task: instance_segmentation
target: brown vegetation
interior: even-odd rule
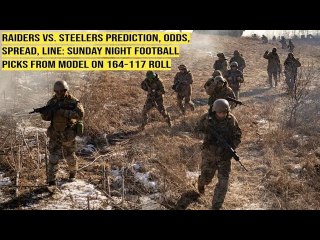
[[[267,80],[266,61],[261,57],[266,50],[272,50],[272,43],[262,45],[260,41],[249,38],[237,38],[224,36],[194,35],[189,46],[181,46],[181,57],[173,60],[172,71],[158,72],[167,90],[165,104],[173,120],[173,126],[170,130],[156,109],[152,111],[149,124],[143,132],[136,131],[141,121],[141,111],[147,94],[139,87],[146,72],[86,72],[81,76],[70,73],[64,75],[69,78],[71,91],[83,102],[85,109],[85,143],[94,144],[97,150],[92,156],[80,156],[80,177],[105,190],[109,197],[122,196],[123,200],[121,204],[114,207],[121,209],[141,209],[139,201],[131,196],[145,196],[153,192],[135,179],[133,166],[136,162],[142,165],[141,172],[150,172],[150,179],[156,181],[159,185],[157,201],[167,209],[208,209],[211,203],[212,193],[216,179],[207,187],[206,195],[199,197],[196,193],[196,176],[199,170],[201,137],[193,133],[193,129],[200,116],[207,111],[206,101],[207,97],[203,89],[204,82],[211,76],[213,63],[218,52],[224,52],[228,59],[237,48],[247,61],[247,67],[244,74],[245,82],[242,87],[240,98],[250,107],[238,106],[233,112],[238,120],[243,132],[243,139],[238,151],[242,162],[250,172],[245,172],[237,162],[233,161],[230,186],[224,205],[225,209],[320,209],[320,188],[319,155],[316,155],[320,140],[319,84],[317,79],[320,63],[318,58],[320,51],[320,45],[305,46],[297,44],[295,51],[303,65],[301,78],[306,80],[298,88],[301,94],[296,98],[285,93],[284,77],[281,78],[281,87],[269,89]],[[0,169],[14,178],[19,168],[22,183],[33,185],[45,183],[45,160],[38,161],[37,140],[35,145],[25,142],[26,138],[36,139],[36,131],[23,135],[18,126],[23,119],[28,126],[46,128],[46,123],[41,121],[39,116],[30,117],[22,116],[13,118],[7,111],[0,117],[0,147],[4,148],[9,155],[2,156]],[[182,63],[186,64],[194,76],[193,97],[197,109],[181,117],[171,87],[177,66]],[[111,172],[115,169],[120,169],[125,180],[119,185]],[[44,134],[39,132],[40,154],[45,154]],[[288,53],[280,48],[280,43],[276,43],[282,64]],[[104,186],[103,167],[109,180],[110,191]],[[43,94],[38,97],[44,105],[49,96]],[[48,85],[56,79],[54,75],[48,79]],[[20,152],[21,168],[16,167]],[[308,68],[312,63],[313,69]]]

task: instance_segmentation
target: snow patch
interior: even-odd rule
[[[193,180],[197,180],[200,174],[201,174],[200,171],[193,172],[189,171],[186,171],[186,178],[189,179]]]
[[[97,150],[94,145],[90,144],[89,144],[87,145],[86,145],[79,150],[78,149],[77,154],[82,155],[89,156],[96,152]]]
[[[0,186],[8,186],[12,184],[12,183],[9,177],[3,177],[4,173],[1,173],[0,171]]]
[[[36,204],[30,205],[24,209],[59,210],[72,210],[70,209],[79,210],[83,210],[87,209],[94,210],[111,210],[111,206],[107,205],[107,197],[100,191],[96,189],[94,185],[88,183],[82,180],[76,180],[75,182],[65,183],[58,187],[55,191],[54,195],[49,198],[45,198]]]

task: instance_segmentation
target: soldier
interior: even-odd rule
[[[148,121],[148,113],[154,106],[166,120],[167,124],[171,127],[171,120],[170,116],[165,109],[165,108],[163,104],[164,97],[163,99],[163,94],[165,94],[165,92],[163,84],[161,80],[158,76],[158,74],[156,74],[151,71],[147,71],[145,81],[144,79],[141,83],[141,88],[146,91],[148,92],[147,98],[142,112],[142,119],[143,117],[142,123],[139,129],[142,130],[144,129]]]
[[[227,80],[230,87],[233,91],[237,100],[239,99],[239,96],[241,84],[242,83],[244,82],[244,78],[242,72],[238,70],[238,64],[237,62],[233,62],[230,64],[230,68],[232,68],[226,72],[225,77]]]
[[[268,38],[264,35],[262,35],[261,39],[263,44],[269,43],[268,42]]]
[[[287,45],[286,40],[284,36],[282,36],[280,41],[279,42],[281,43],[282,49],[287,49]]]
[[[225,149],[217,139],[217,134],[228,142],[233,149],[237,148],[241,141],[242,132],[238,125],[237,119],[230,112],[230,107],[228,101],[224,99],[217,99],[213,105],[212,112],[203,115],[197,125],[195,130],[204,133],[205,135],[202,147],[202,153],[201,174],[198,179],[198,190],[200,194],[204,194],[206,185],[210,184],[214,176],[216,171],[218,171],[218,182],[216,185],[212,201],[212,209],[217,210],[221,209],[228,189],[228,182],[231,169],[231,161],[232,157],[229,152]]]
[[[222,76],[222,75],[221,71],[218,70],[214,70],[213,74],[212,72],[212,77],[207,80],[207,82],[203,85],[205,86],[203,86],[206,92],[209,96],[212,95],[213,91],[214,91],[215,85],[213,84],[214,82],[214,78],[217,76]]]
[[[179,65],[178,69],[181,71],[177,73],[174,78],[174,84],[172,87],[177,93],[177,104],[178,106],[181,110],[183,114],[185,114],[186,108],[188,105],[190,107],[191,111],[195,111],[194,104],[191,100],[192,88],[193,78],[191,72],[186,69],[188,68],[184,65]],[[184,99],[184,103],[183,105],[183,101]]]
[[[47,181],[49,186],[56,185],[56,174],[58,170],[58,161],[65,158],[68,164],[69,176],[69,181],[74,181],[76,177],[77,169],[76,145],[75,136],[83,134],[83,126],[82,121],[84,114],[84,108],[77,98],[76,98],[69,93],[69,87],[65,81],[57,81],[54,85],[54,89],[55,95],[48,101],[47,106],[59,104],[61,107],[54,111],[48,111],[40,115],[44,121],[52,121],[47,131],[47,135],[50,139],[48,148],[50,153],[47,169]]]
[[[290,39],[288,45],[289,52],[291,52],[292,53],[295,47],[292,41]]]
[[[298,67],[301,67],[301,62],[300,64],[299,58],[294,58],[294,57],[293,53],[289,53],[287,58],[284,62],[284,72],[286,80],[286,82],[288,86],[289,93],[291,93],[294,89],[296,81]]]
[[[218,70],[221,71],[222,75],[224,75],[224,74],[227,70],[228,64],[226,60],[227,60],[224,55],[224,53],[219,53],[217,54],[218,60],[216,60],[213,66],[214,70]]]
[[[275,48],[273,48],[271,53],[270,54],[268,50],[264,53],[263,57],[268,60],[268,64],[267,69],[269,80],[270,88],[274,87],[273,86],[272,77],[273,76],[276,88],[278,81],[277,75],[281,73],[280,59],[278,54],[277,53],[277,49]]]
[[[239,70],[243,73],[244,68],[246,67],[246,63],[242,55],[238,50],[235,50],[234,52],[234,56],[230,59],[229,64],[231,65],[232,62],[237,62],[238,64],[238,70]]]
[[[235,95],[232,89],[228,86],[228,81],[227,83],[226,79],[221,76],[217,76],[213,79],[215,80],[208,86],[205,86],[206,91],[209,96],[208,103],[208,104],[211,108],[215,100],[220,99],[226,99],[224,98],[229,97],[235,99],[236,99]],[[232,108],[233,108],[237,105],[233,102],[230,103],[231,107]],[[210,80],[209,78],[208,82]]]

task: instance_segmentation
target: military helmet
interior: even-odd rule
[[[212,110],[216,112],[228,112],[230,111],[230,107],[229,102],[225,99],[217,99],[213,104]]]
[[[156,75],[152,72],[154,71],[147,71],[146,76],[148,79],[153,79]]]
[[[226,58],[225,57],[224,53],[218,53],[217,56],[222,58]]]
[[[237,50],[235,50],[234,53],[234,55],[238,56],[239,54],[240,56],[240,52]]]
[[[54,84],[54,91],[69,90],[69,88],[67,82],[62,80],[58,80],[60,81],[56,81]]]
[[[215,83],[221,82],[225,83],[226,81],[226,79],[221,76],[216,76],[214,79],[214,83],[217,84]]]
[[[272,52],[276,52],[277,50],[278,49],[274,47],[272,50]]]
[[[234,66],[238,68],[238,63],[235,61],[233,61],[230,65],[230,67],[233,67]]]
[[[214,72],[212,74],[213,77],[219,76],[223,75],[222,74],[220,70],[214,70]]]
[[[294,57],[293,53],[288,53],[288,57]]]
[[[182,64],[178,66],[178,69],[181,70],[187,69],[186,65]]]

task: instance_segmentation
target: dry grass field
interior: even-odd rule
[[[245,81],[241,88],[240,99],[248,106],[237,106],[233,111],[243,132],[242,141],[237,151],[248,172],[244,171],[240,164],[233,160],[229,189],[224,204],[225,210],[292,209],[320,209],[320,90],[319,86],[320,60],[320,44],[296,43],[295,55],[302,63],[300,78],[299,92],[294,96],[286,94],[284,76],[281,76],[280,86],[270,89],[267,80],[267,60],[262,57],[265,51],[277,47],[282,65],[289,52],[281,49],[280,43],[271,41],[267,44],[262,44],[260,40],[243,37],[214,36],[193,34],[190,45],[182,46],[180,58],[173,59],[172,70],[157,72],[165,85],[166,91],[164,103],[173,120],[173,125],[170,129],[156,110],[151,111],[150,120],[144,131],[137,131],[141,121],[141,114],[146,94],[140,87],[140,82],[145,78],[145,72],[60,72],[8,74],[2,77],[0,108],[0,147],[6,154],[0,156],[0,170],[3,178],[7,177],[11,178],[12,185],[0,184],[0,209],[22,209],[36,201],[44,201],[37,209],[43,209],[49,198],[39,197],[39,187],[45,184],[45,130],[48,125],[36,114],[28,115],[32,108],[44,105],[51,96],[53,83],[59,79],[65,79],[70,85],[71,93],[80,99],[85,109],[85,136],[78,139],[79,147],[79,179],[91,184],[106,195],[105,206],[109,206],[113,209],[180,209],[203,210],[210,208],[216,177],[206,189],[206,194],[201,196],[197,194],[196,184],[201,158],[200,148],[202,140],[193,130],[197,121],[207,110],[207,96],[203,88],[204,83],[211,76],[213,63],[218,52],[223,52],[229,60],[235,49],[239,50],[243,55],[247,64],[244,74]],[[197,109],[182,116],[176,104],[176,97],[171,88],[179,64],[185,64],[192,73],[194,81],[192,98]],[[60,179],[67,177],[66,163],[61,163],[59,174]],[[92,151],[84,155],[84,147],[92,146]],[[88,196],[88,209],[90,201]]]

